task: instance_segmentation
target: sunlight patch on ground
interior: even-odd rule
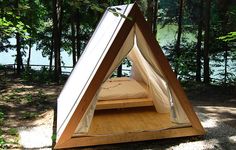
[[[236,135],[234,136],[232,136],[228,137],[229,141],[232,143],[236,144]]]
[[[216,139],[212,139],[212,140],[196,141],[194,142],[182,143],[177,146],[173,146],[168,149],[170,150],[174,150],[172,149],[177,150],[201,150],[210,149],[214,149],[219,146],[217,146],[218,144],[218,140]]]
[[[201,122],[203,127],[206,128],[212,128],[217,127],[217,125],[216,121],[211,119],[207,119],[207,120]]]
[[[19,143],[25,148],[35,148],[50,147],[52,144],[51,135],[52,137],[52,129],[45,125],[40,125],[42,126],[39,126],[31,128],[20,128],[19,131],[20,138]]]

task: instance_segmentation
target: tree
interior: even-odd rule
[[[218,14],[221,21],[221,25],[222,29],[221,30],[224,35],[227,34],[229,28],[227,28],[228,21],[229,15],[227,15],[229,4],[229,0],[218,0]],[[223,42],[222,44],[224,53],[224,81],[225,85],[227,83],[228,69],[227,70],[228,66],[228,54],[229,48],[227,42]]]
[[[81,43],[80,39],[81,41],[80,36],[80,14],[78,9],[76,9],[76,36],[77,50],[77,59],[78,61],[81,55],[81,46],[80,41]]]
[[[61,43],[61,39],[62,25],[61,27],[62,21],[62,0],[53,0],[53,46],[55,61],[55,71],[54,69],[55,81],[58,82],[59,82],[60,77],[61,73],[61,64],[60,53]]]
[[[203,56],[204,60],[204,83],[209,84],[210,82],[210,73],[209,69],[210,71],[209,64],[209,50],[210,44],[209,39],[210,41],[210,16],[211,4],[211,0],[207,0],[206,2],[205,19],[205,27],[204,44],[204,58]]]
[[[158,18],[157,20],[158,16],[158,0],[155,0],[154,3],[154,12],[153,19],[154,17],[153,22],[153,33],[155,36],[156,38],[157,30],[157,24]]]
[[[16,34],[16,52],[17,52],[16,56],[17,70],[17,74],[20,75],[21,71],[24,69],[22,57],[21,50],[21,42],[22,40],[18,31]],[[15,10],[17,15],[19,15],[19,9],[18,11],[19,7],[19,0],[15,0]]]
[[[201,51],[202,35],[203,21],[202,17],[203,19],[203,0],[200,0],[199,5],[199,11],[198,26],[197,44],[196,45],[196,80],[197,82],[201,82],[201,57],[202,49]]]
[[[75,18],[75,15],[74,10],[71,15],[71,34],[72,48],[72,56],[73,66],[75,66],[76,62],[76,43],[75,30],[75,26],[74,22]]]
[[[180,49],[180,43],[182,31],[182,27],[183,13],[183,0],[179,0],[179,6],[178,21],[178,27],[177,36],[175,48],[176,54],[176,59],[175,72],[177,76],[178,74],[178,67],[179,63],[178,60],[179,62],[180,52],[181,54]]]

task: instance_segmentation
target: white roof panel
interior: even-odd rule
[[[57,101],[57,136],[60,136],[69,120],[75,109],[79,104],[82,97],[98,68],[113,41],[117,34],[125,19],[124,18],[115,16],[110,10],[106,10],[101,20],[89,42],[87,45],[83,54],[74,68],[63,89]],[[122,5],[111,8],[118,8],[116,11],[127,16],[131,9],[133,5]]]

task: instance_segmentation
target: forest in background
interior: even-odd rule
[[[203,82],[207,84],[212,83],[235,84],[236,80],[236,67],[234,62],[236,58],[236,2],[233,0],[138,0],[137,3],[143,12],[147,20],[152,27],[153,34],[158,36],[158,30],[157,25],[163,28],[168,25],[175,25],[177,29],[175,40],[162,46],[163,49],[179,79],[183,81],[190,81]],[[0,0],[0,52],[16,51],[17,74],[27,79],[31,80],[32,76],[35,71],[30,68],[31,53],[32,47],[35,43],[37,50],[41,51],[43,56],[48,57],[49,61],[49,68],[42,68],[41,75],[45,80],[51,80],[59,83],[62,78],[61,64],[61,52],[65,51],[70,54],[74,66],[80,57],[97,24],[106,8],[106,7],[115,5],[132,3],[132,0],[72,0],[68,1],[62,0],[54,0],[50,1],[42,0]],[[211,77],[212,72],[210,60],[215,60],[214,67],[220,67],[217,78],[213,80]],[[186,35],[188,33],[195,35],[196,41],[189,41]],[[23,64],[22,56],[27,53],[27,65]],[[122,75],[122,66],[119,66],[117,73],[118,77]],[[12,46],[9,40],[15,38],[16,44]],[[119,15],[115,11],[113,15]]]

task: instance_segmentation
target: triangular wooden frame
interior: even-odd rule
[[[157,139],[178,137],[199,135],[203,135],[205,132],[200,122],[191,105],[182,88],[171,68],[168,61],[164,55],[159,45],[151,31],[151,28],[145,20],[141,12],[136,4],[131,4],[133,5],[128,15],[133,20],[126,19],[117,34],[113,42],[109,48],[113,50],[108,51],[106,55],[102,61],[97,71],[84,94],[80,102],[73,112],[65,128],[58,138],[56,144],[54,148],[56,149],[76,147],[86,146],[107,144],[127,142],[149,140]],[[161,62],[160,68],[168,81],[169,86],[173,89],[173,91],[178,99],[192,126],[188,127],[176,128],[158,131],[143,132],[135,133],[129,133],[121,135],[115,135],[100,137],[88,137],[80,138],[72,137],[76,128],[84,113],[91,102],[94,94],[96,93],[96,91],[100,86],[110,67],[108,64],[112,64],[121,47],[129,33],[135,23],[140,29],[145,39],[149,42],[149,46],[154,54],[156,61]]]

